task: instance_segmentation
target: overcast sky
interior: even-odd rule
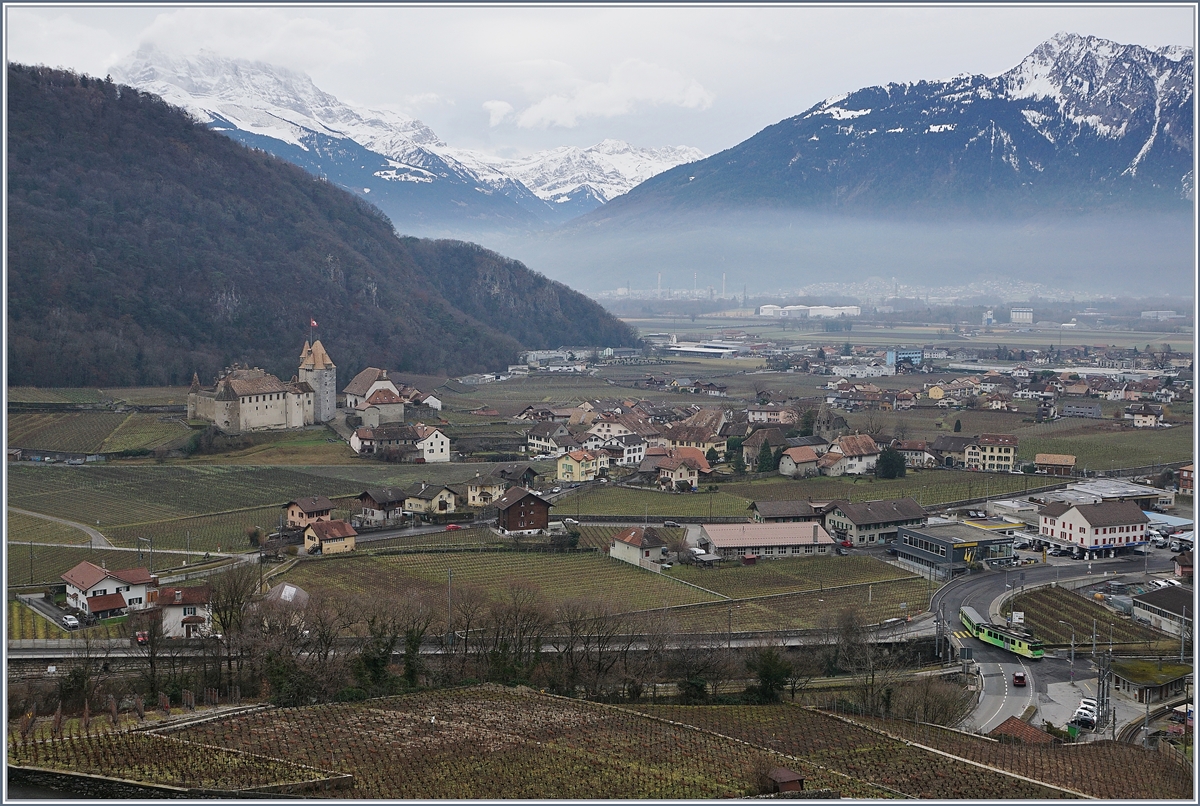
[[[448,144],[512,156],[562,145],[588,146],[609,137],[645,146],[691,145],[713,154],[829,96],[875,84],[944,78],[961,73],[996,75],[1014,66],[1040,43],[1061,30],[1154,47],[1172,44],[1193,46],[1194,8],[1189,5],[1088,6],[1073,4],[1004,7],[810,6],[650,7],[333,7],[313,5],[246,7],[138,6],[134,7],[6,5],[5,43],[8,60],[65,67],[101,77],[145,42],[181,56],[207,49],[226,57],[265,61],[309,74],[318,87],[352,104],[401,110],[425,122]]]

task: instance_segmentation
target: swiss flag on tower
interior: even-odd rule
[[[310,327],[316,327],[318,326],[316,321],[310,317]]]

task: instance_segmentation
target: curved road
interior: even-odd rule
[[[87,525],[39,513],[16,508],[9,506],[9,510],[16,513],[55,522],[78,529],[89,535],[91,546],[95,548],[113,548],[111,542],[98,531]]]
[[[1067,659],[1048,656],[1036,661],[1019,656],[969,637],[962,642],[971,648],[983,682],[982,696],[972,715],[963,724],[964,729],[986,733],[1011,716],[1020,717],[1030,705],[1040,706],[1052,702],[1047,690],[1051,684],[1068,682],[1073,678]],[[1171,567],[1168,553],[1159,558],[1157,551],[1149,557],[1133,556],[1087,562],[1058,557],[1054,564],[1023,566],[1010,570],[1007,579],[1019,589],[1060,579],[1065,580],[1086,575],[1091,565],[1091,576],[1102,580],[1106,571],[1111,575],[1165,571]],[[931,599],[931,611],[936,614],[940,604],[946,619],[945,635],[963,629],[957,615],[963,605],[973,606],[984,617],[988,616],[991,603],[1006,591],[1006,577],[1004,571],[991,571],[981,574],[960,578],[940,588]],[[1089,674],[1090,662],[1078,648],[1076,655],[1077,679]],[[1023,689],[1012,685],[1013,672],[1025,671],[1027,684]],[[1086,640],[1080,633],[1078,647],[1082,648]],[[1022,570],[1026,579],[1019,580]]]

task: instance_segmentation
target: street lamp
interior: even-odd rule
[[[1074,686],[1075,682],[1074,661],[1075,657],[1075,631],[1073,625],[1062,620],[1058,620],[1058,624],[1063,624],[1071,628],[1071,633],[1070,669],[1071,685]]]

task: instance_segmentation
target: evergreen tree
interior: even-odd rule
[[[710,448],[707,452],[705,456],[706,460],[710,466],[715,465],[719,460],[718,454],[714,448]]]
[[[756,466],[756,472],[763,473],[772,472],[776,469],[772,452],[768,441],[764,440],[761,446]]]
[[[746,473],[747,467],[742,453],[740,450],[733,453],[733,457],[730,463],[732,471],[737,475],[742,475]]]
[[[907,472],[903,455],[897,449],[889,447],[880,454],[875,467],[875,474],[878,478],[887,479],[903,478]]]
[[[953,429],[954,432],[957,433],[961,432],[962,428],[961,420],[956,419]]]

